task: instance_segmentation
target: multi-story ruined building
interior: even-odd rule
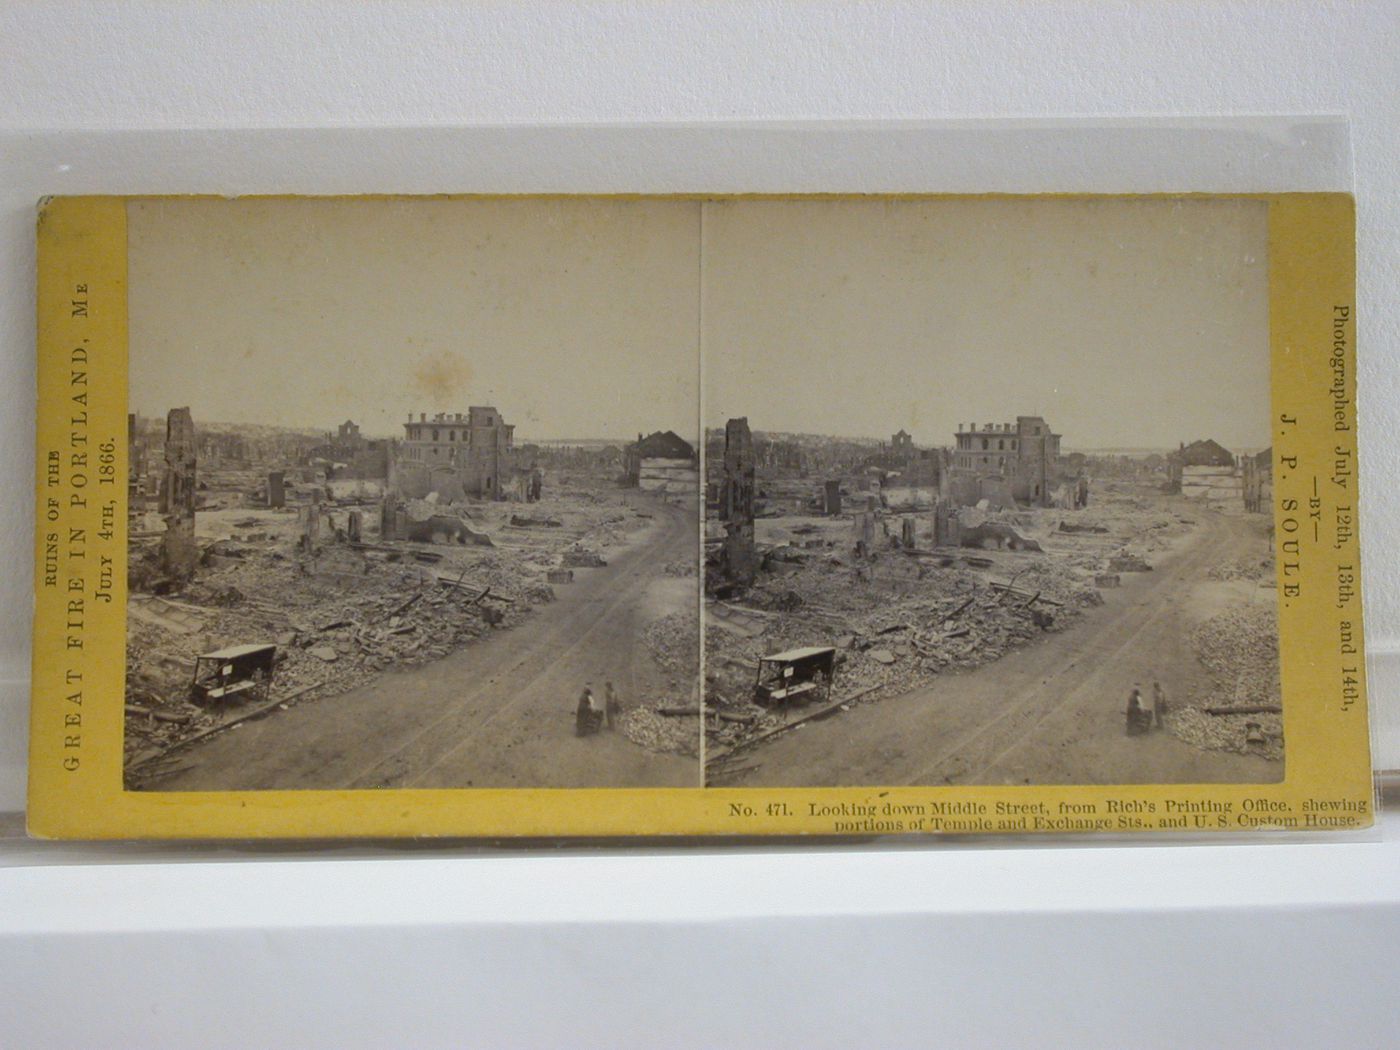
[[[868,458],[867,464],[898,475],[897,484],[925,487],[941,487],[944,474],[944,456],[941,449],[918,448],[914,443],[912,436],[902,429],[893,435],[887,448],[882,444],[879,453]]]
[[[491,406],[471,406],[466,413],[438,413],[430,419],[424,412],[405,423],[405,437],[399,446],[391,468],[391,484],[400,494],[420,498],[435,490],[448,499],[463,495],[478,498],[504,498],[503,487],[510,484],[515,469],[514,426],[506,423],[497,409]]]
[[[359,425],[349,419],[338,425],[336,433],[326,433],[326,442],[308,450],[304,461],[307,465],[324,469],[327,477],[355,479],[384,479],[388,472],[388,442],[383,440],[369,440],[362,435]]]
[[[363,440],[359,425],[348,419],[338,426],[337,443],[343,446],[353,447],[359,445]]]
[[[1053,433],[1044,419],[1038,416],[1018,416],[1015,423],[959,424],[951,469],[960,490],[969,489],[969,482],[977,482],[980,498],[995,498],[999,493],[1019,502],[1037,506],[1049,506],[1052,488],[1058,469],[1061,435]],[[968,501],[973,493],[960,491],[959,495]]]

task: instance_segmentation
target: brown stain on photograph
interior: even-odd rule
[[[472,378],[472,369],[466,361],[449,353],[440,352],[426,355],[415,365],[412,375],[412,391],[435,403],[447,403],[460,393],[464,393],[468,388]]]

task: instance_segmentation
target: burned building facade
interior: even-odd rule
[[[699,466],[694,447],[673,431],[657,432],[645,437],[639,434],[638,439],[624,450],[624,477],[627,485],[649,491],[681,493],[694,493],[699,485]]]
[[[1189,474],[1192,482],[1213,474],[1232,474],[1236,467],[1235,457],[1229,450],[1212,439],[1202,439],[1188,443],[1181,443],[1176,451],[1167,457],[1167,468],[1170,491],[1181,492]]]
[[[1256,454],[1239,458],[1242,474],[1244,509],[1251,513],[1266,513],[1271,510],[1273,489],[1272,448],[1270,447]]]
[[[513,425],[506,423],[498,410],[491,406],[471,406],[466,413],[438,413],[430,419],[425,412],[404,424],[405,435],[392,459],[390,470],[390,486],[401,495],[420,499],[435,491],[446,499],[465,497],[488,499],[505,498],[517,468]]]
[[[866,464],[899,476],[892,483],[922,487],[941,487],[946,467],[943,450],[936,448],[921,448],[915,445],[912,435],[902,429],[893,435],[888,446],[882,446],[878,454],[869,458]]]
[[[189,407],[173,408],[168,414],[164,450],[165,470],[159,491],[159,510],[164,518],[165,528],[161,543],[161,569],[173,580],[186,580],[193,574],[198,556],[195,540],[197,444],[198,438]]]
[[[326,433],[326,442],[309,450],[304,460],[307,465],[324,470],[326,478],[373,479],[384,479],[388,472],[388,441],[366,439],[362,434],[359,425],[349,419],[339,424],[336,433]]]
[[[1053,433],[1046,421],[1040,416],[1018,416],[1015,423],[958,424],[951,468],[955,496],[963,502],[974,503],[983,498],[1041,506],[1050,506],[1052,488],[1058,472],[1061,435]]]
[[[745,587],[753,584],[757,570],[755,542],[755,512],[756,478],[752,437],[747,417],[730,419],[727,423],[724,436],[723,469],[720,497],[720,517],[725,531],[721,555],[722,575],[729,584]]]
[[[1212,439],[1203,439],[1179,446],[1168,458],[1169,489],[1190,499],[1198,500],[1226,509],[1237,509],[1248,502],[1244,480],[1234,454]]]

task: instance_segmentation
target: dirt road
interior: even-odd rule
[[[1105,605],[1090,610],[1072,627],[975,670],[940,677],[930,686],[801,726],[748,753],[746,761],[760,768],[713,782],[733,786],[781,785],[796,786],[874,785],[1269,782],[1281,779],[1283,765],[1251,756],[1197,750],[1165,731],[1127,738],[1123,713],[1133,683],[1140,683],[1150,700],[1152,681],[1160,680],[1170,696],[1183,697],[1206,685],[1206,674],[1188,645],[1192,628],[1212,611],[1229,585],[1207,581],[1209,567],[1263,554],[1258,532],[1244,519],[1202,510],[1197,527],[1174,552],[1159,559],[1154,572],[1123,575],[1124,587],[1104,592]],[[1273,600],[1274,590],[1262,590],[1256,600]],[[1246,592],[1236,585],[1228,596],[1237,598]]]
[[[648,621],[695,605],[697,581],[665,575],[666,564],[697,558],[696,511],[638,496],[655,520],[630,546],[610,552],[608,567],[575,571],[575,583],[556,586],[557,601],[538,608],[522,625],[492,634],[434,663],[385,675],[353,691],[301,704],[225,731],[185,752],[191,768],[147,785],[151,790],[223,790],[332,788],[697,786],[700,773],[696,759],[646,751],[612,731],[581,739],[574,736],[574,705],[586,681],[601,699],[604,682],[611,679],[624,700],[643,700],[667,690],[686,692],[689,684],[672,682],[658,667],[642,640]]]

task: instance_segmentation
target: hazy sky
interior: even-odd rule
[[[399,435],[410,412],[464,411],[472,404],[494,404],[522,438],[593,437],[632,438],[637,432],[671,428],[689,437],[698,432],[698,204],[588,200],[187,200],[141,201],[129,205],[131,407],[144,414],[163,415],[171,406],[190,405],[194,418],[322,428],[352,417],[370,434]]]
[[[958,422],[1011,422],[1019,414],[1042,414],[1070,447],[1174,447],[1180,441],[1212,436],[1229,448],[1262,447],[1269,443],[1266,205],[1260,202],[1009,200],[907,202],[735,201],[708,204],[704,218],[704,341],[707,426],[744,414],[754,429],[886,437],[903,427],[922,445],[951,444]]]
[[[922,445],[949,444],[959,422],[1010,422],[1019,414],[1043,414],[1070,447],[1162,447],[1210,436],[1235,449],[1268,443],[1267,210],[1262,202],[1124,200],[694,201],[521,198],[514,200],[148,200],[129,205],[132,409],[151,416],[188,404],[196,419],[328,428],[350,417],[372,435],[400,434],[409,412],[458,411],[493,403],[525,438],[626,437],[660,428],[696,434],[702,345],[707,425],[745,414],[755,429],[885,437],[903,427]]]

